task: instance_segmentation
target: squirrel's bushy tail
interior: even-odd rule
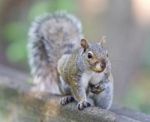
[[[73,16],[67,13],[63,12],[56,12],[58,13],[44,15],[36,19],[33,23],[29,31],[28,53],[29,55],[29,62],[31,70],[34,80],[34,82],[36,85],[35,89],[39,91],[44,91],[57,94],[60,93],[59,90],[57,82],[58,82],[57,73],[57,62],[61,55],[70,53],[79,46],[82,33],[81,24],[79,20],[78,20]]]

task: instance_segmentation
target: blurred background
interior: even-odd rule
[[[150,91],[150,0],[41,0],[0,0],[0,64],[20,70],[29,73],[29,69],[27,59],[27,55],[26,46],[28,38],[28,30],[32,21],[38,16],[48,12],[53,12],[57,10],[65,10],[77,16],[81,21],[83,25],[83,31],[86,38],[92,41],[100,40],[103,35],[107,36],[107,41],[106,46],[109,50],[109,54],[112,64],[112,69],[114,77],[114,93],[114,104],[118,104],[124,106],[140,111],[150,114],[150,96],[149,98]]]

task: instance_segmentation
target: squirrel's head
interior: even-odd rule
[[[89,42],[85,39],[81,39],[81,46],[83,50],[83,53],[82,54],[84,58],[85,63],[89,69],[95,72],[99,73],[103,72],[107,65],[108,58],[108,54],[107,50],[103,47],[103,43],[106,41],[103,39],[99,42],[95,43],[87,43]]]

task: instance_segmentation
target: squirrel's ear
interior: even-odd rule
[[[102,45],[106,43],[106,36],[102,36],[101,40],[100,40],[99,44]]]
[[[85,51],[89,46],[88,43],[86,39],[81,39],[81,47],[84,48]]]

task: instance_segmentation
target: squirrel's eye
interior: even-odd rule
[[[88,54],[88,57],[89,59],[93,57],[93,55],[90,51]]]

